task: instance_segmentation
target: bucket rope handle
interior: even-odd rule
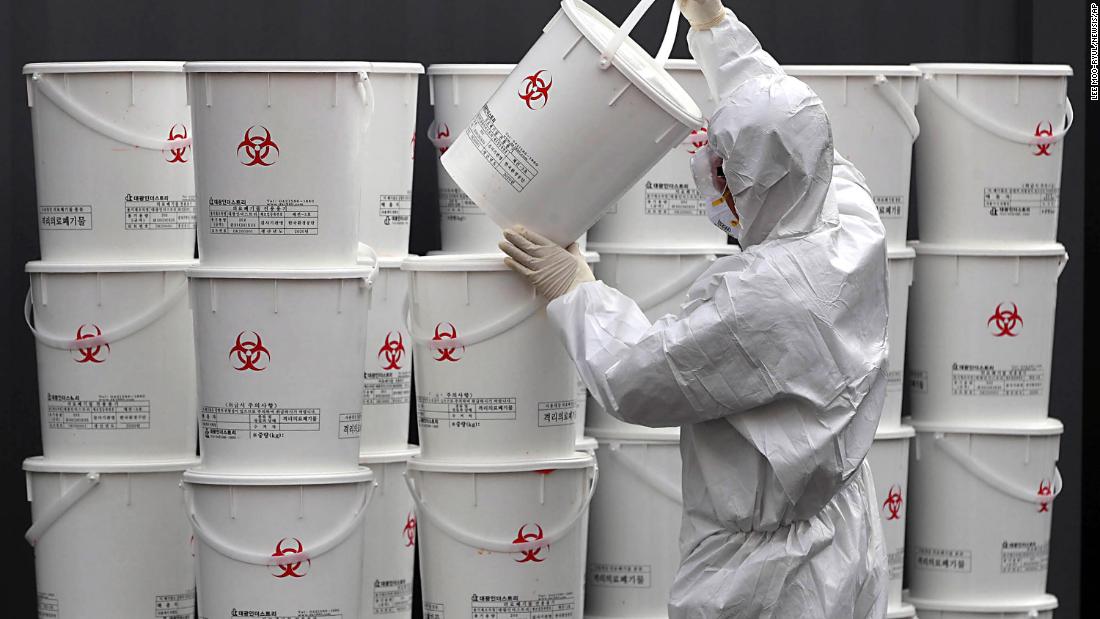
[[[168,293],[156,304],[144,313],[118,327],[103,329],[103,334],[90,338],[78,339],[48,334],[36,329],[32,317],[33,307],[31,289],[27,293],[24,310],[26,324],[38,342],[50,348],[61,350],[76,350],[97,347],[120,341],[146,328],[159,319],[184,296],[188,286],[186,280]]]
[[[189,484],[183,483],[185,501],[188,514],[195,536],[224,557],[246,564],[284,567],[290,564],[298,563],[320,557],[341,544],[356,530],[360,528],[368,506],[374,494],[376,483],[371,481],[361,484],[357,510],[347,522],[339,526],[332,535],[320,542],[312,545],[311,549],[298,553],[288,553],[277,557],[265,552],[255,552],[234,547],[229,543],[211,534],[209,530],[198,517],[194,508],[193,493]]]
[[[124,144],[146,149],[160,151],[184,148],[192,145],[192,137],[168,140],[140,135],[118,126],[97,116],[70,97],[48,79],[44,79],[42,74],[36,73],[31,75],[32,82],[37,85],[38,90],[59,108],[79,123],[105,136]]]
[[[415,343],[422,344],[433,350],[448,349],[471,346],[494,338],[508,331],[522,323],[535,314],[545,305],[539,298],[535,297],[528,303],[518,308],[498,321],[475,330],[466,335],[444,339],[435,339],[433,335],[425,335],[426,331],[415,320],[409,300],[409,296],[406,296],[403,309],[407,329]]]
[[[607,451],[620,460],[631,474],[664,497],[677,505],[683,505],[683,498],[681,489],[677,488],[666,480],[645,470],[641,462],[621,450],[621,444],[612,441]]]
[[[987,466],[964,453],[960,448],[945,441],[943,433],[934,433],[933,438],[937,447],[971,474],[1008,496],[1027,503],[1048,503],[1053,501],[1060,493],[1062,489],[1062,478],[1056,465],[1050,495],[1042,496],[1035,491],[1021,489],[998,475]]]
[[[671,10],[664,35],[661,44],[655,57],[656,62],[663,67],[666,65],[670,57],[679,25],[680,13],[678,0],[673,0],[671,4]]]
[[[520,543],[487,539],[462,529],[444,519],[426,505],[413,478],[415,471],[406,470],[405,475],[406,484],[415,504],[417,517],[425,517],[452,539],[472,548],[501,553],[517,553],[534,550],[552,545],[569,533],[587,510],[594,495],[599,475],[598,465],[593,463],[591,477],[585,476],[589,483],[589,487],[583,499],[574,511],[561,526],[544,534],[541,539]]]
[[[437,149],[444,150],[450,147],[454,142],[457,136],[452,137],[452,132],[449,126],[446,135],[441,136],[438,132],[438,121],[434,118],[426,130],[428,139]]]
[[[637,300],[636,303],[643,312],[647,311],[669,300],[683,292],[705,272],[718,257],[713,255],[708,257],[708,261],[702,264],[699,268],[686,270],[677,277],[651,293]]]
[[[918,138],[920,131],[919,123],[913,109],[898,90],[884,74],[876,75],[873,82],[877,92],[888,102],[907,127],[914,141]]]
[[[363,128],[364,133],[370,128],[376,108],[375,101],[375,95],[372,83],[369,76],[369,72],[363,71],[359,71],[358,76],[359,80],[356,85],[362,103],[368,110]]]
[[[1065,136],[1073,125],[1074,115],[1072,105],[1067,97],[1066,102],[1065,124],[1063,128],[1048,135],[1039,136],[1002,125],[995,121],[984,116],[975,109],[970,107],[946,91],[945,87],[930,75],[926,74],[923,81],[929,86],[929,90],[948,105],[952,109],[984,130],[1004,139],[1021,144],[1034,145],[1043,145],[1057,143]]]
[[[41,513],[38,518],[25,532],[24,537],[32,547],[36,545],[48,529],[54,524],[78,502],[100,483],[100,473],[91,472],[83,476],[78,483],[63,493],[60,498]]]

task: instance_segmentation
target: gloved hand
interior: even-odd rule
[[[497,246],[509,256],[505,260],[505,264],[526,278],[534,287],[539,294],[550,301],[571,291],[581,283],[595,281],[593,274],[575,242],[565,249],[535,232],[517,226],[504,231],[505,240]]]
[[[697,30],[707,30],[720,24],[725,14],[725,8],[720,0],[678,0],[679,9],[692,27]]]

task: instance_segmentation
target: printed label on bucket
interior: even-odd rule
[[[961,396],[1002,396],[1017,397],[1041,395],[1045,384],[1046,369],[1040,364],[1019,364],[1000,366],[992,363],[982,364],[954,363],[952,367],[952,395]]]
[[[56,595],[52,593],[44,592],[38,592],[38,619],[58,619],[60,616],[60,605]]]
[[[432,602],[423,602],[423,615],[424,619],[445,619],[444,604]]]
[[[644,193],[644,215],[667,216],[703,216],[706,212],[706,201],[694,186],[687,183],[678,183],[656,182],[646,181]]]
[[[562,401],[538,402],[538,427],[548,427],[568,425],[573,425],[577,417],[577,409],[578,403],[576,399]]]
[[[390,371],[364,372],[363,405],[368,406],[379,406],[409,404],[411,395],[411,371],[407,369],[396,371]]]
[[[1000,573],[1009,573],[1045,572],[1048,568],[1049,541],[1040,543],[1035,541],[1012,541],[1004,540],[1001,545],[1000,558]]]
[[[881,219],[901,219],[905,214],[905,197],[900,195],[874,195],[873,198],[879,213]]]
[[[983,208],[992,216],[1025,217],[1033,215],[1056,215],[1058,210],[1060,191],[1053,183],[1034,182],[1012,187],[984,187]]]
[[[195,195],[172,197],[167,195],[143,193],[127,193],[123,199],[124,213],[124,228],[129,231],[145,231],[194,229],[196,220],[195,209]]]
[[[903,372],[899,369],[891,369],[887,371],[887,387],[888,391],[902,391],[903,387]]]
[[[317,201],[312,199],[268,199],[262,203],[256,202],[250,203],[244,199],[213,197],[209,198],[209,230],[210,234],[277,236],[317,235],[319,231],[319,206]]]
[[[383,218],[384,225],[408,225],[411,220],[412,197],[410,191],[403,194],[383,194],[379,196],[379,216]]]
[[[539,163],[509,134],[496,126],[496,118],[486,104],[478,113],[467,128],[464,134],[489,165],[495,169],[517,192],[522,192],[538,174]]]
[[[372,591],[372,610],[375,615],[402,613],[410,610],[412,599],[412,587],[410,582],[403,578],[386,580],[376,579],[373,584]]]
[[[480,619],[515,619],[521,617],[533,619],[574,619],[576,610],[575,596],[571,591],[562,593],[539,594],[534,599],[524,599],[519,595],[499,595],[474,593],[471,597],[471,616]]]
[[[632,564],[589,563],[587,567],[587,585],[592,586],[597,586],[621,588],[650,588],[652,583],[652,569],[650,565]]]
[[[926,370],[908,369],[906,372],[908,385],[913,391],[917,391],[923,393],[927,393],[928,387],[928,374]]]
[[[142,394],[130,395],[100,395],[94,399],[82,399],[81,395],[47,393],[46,411],[48,428],[52,430],[143,430],[151,428],[151,405],[147,395]]]
[[[232,619],[239,618],[289,619],[355,619],[351,617],[346,617],[340,609],[310,610],[300,610],[282,611],[258,607],[256,608],[233,608],[228,617]],[[199,619],[207,619],[205,616]]]
[[[451,187],[439,189],[439,206],[442,217],[448,221],[464,221],[467,216],[481,216],[485,214],[461,189]]]
[[[960,573],[970,573],[972,568],[972,554],[970,550],[956,549],[944,549],[925,547],[915,547],[914,552],[914,561],[917,568]]]
[[[302,408],[280,407],[275,402],[230,402],[223,406],[202,406],[200,422],[204,438],[232,440],[247,439],[266,439],[271,440],[288,439],[296,432],[319,432],[321,428],[321,408]]]
[[[93,214],[91,205],[44,205],[38,207],[38,224],[39,230],[66,230],[89,231],[93,230]]]
[[[890,580],[895,580],[899,581],[903,578],[904,564],[904,554],[905,556],[904,546],[888,553],[888,567],[890,575]]]
[[[516,397],[479,397],[469,393],[448,393],[417,395],[417,406],[418,422],[422,428],[462,428],[475,429],[485,422],[512,422],[516,420],[517,401]]]
[[[155,619],[192,619],[195,615],[195,589],[181,593],[156,595],[154,601]]]

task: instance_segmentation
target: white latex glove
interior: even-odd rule
[[[678,0],[679,9],[692,27],[697,30],[707,30],[720,24],[725,15],[725,8],[720,0]]]
[[[551,301],[573,290],[581,283],[595,281],[592,272],[575,242],[565,249],[535,232],[517,226],[504,231],[505,240],[497,246],[509,256],[505,260],[506,265],[526,278],[541,296]]]

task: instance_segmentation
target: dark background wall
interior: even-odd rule
[[[15,0],[0,3],[0,306],[4,336],[0,351],[5,409],[0,411],[0,479],[6,520],[0,542],[6,553],[7,617],[35,617],[32,552],[19,535],[29,521],[20,462],[40,453],[33,341],[22,324],[21,307],[27,284],[22,264],[38,257],[30,123],[20,66],[33,61],[144,59],[327,59],[440,62],[516,62],[536,38],[558,5],[550,0],[312,0],[308,2],[239,0],[189,0],[185,2]],[[1050,413],[1065,422],[1060,464],[1066,487],[1055,508],[1049,588],[1061,601],[1059,618],[1081,617],[1082,371],[1084,288],[1084,116],[1087,81],[1088,5],[1078,0],[851,0],[840,2],[781,0],[727,0],[780,62],[790,64],[902,64],[921,61],[1070,63],[1076,71],[1069,88],[1080,124],[1066,140],[1061,199],[1060,239],[1073,257],[1061,279]],[[412,251],[420,254],[439,246],[434,154],[428,140],[417,140]],[[652,52],[657,48],[669,0],[661,1],[634,36]],[[621,21],[634,3],[630,0],[590,0],[614,20]],[[418,131],[421,136],[431,118],[426,79],[421,84]],[[686,43],[679,41],[673,56],[687,57]],[[107,558],[88,569],[111,569]]]

